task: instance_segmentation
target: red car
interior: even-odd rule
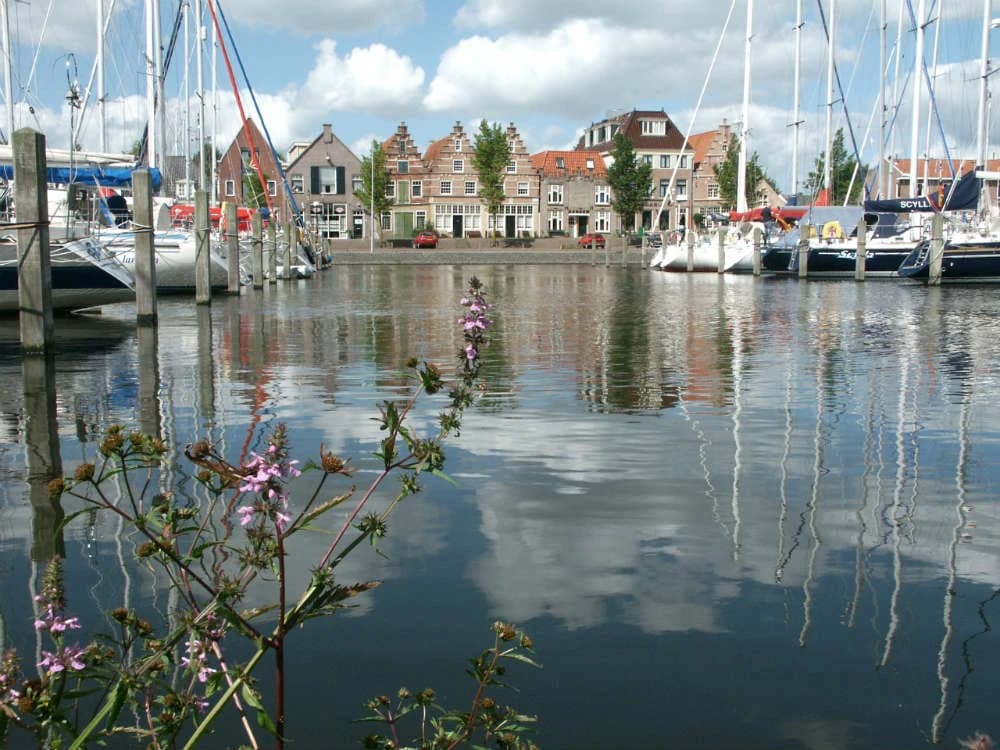
[[[436,248],[438,241],[438,237],[434,232],[422,231],[415,236],[413,242],[413,248]]]
[[[579,246],[587,248],[592,246],[599,248],[604,248],[605,244],[605,239],[603,235],[599,233],[588,233],[579,238],[578,242]]]

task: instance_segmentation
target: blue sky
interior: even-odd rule
[[[636,108],[665,109],[682,130],[702,131],[741,120],[746,0],[736,2],[725,34],[721,33],[732,3],[727,0],[541,0],[220,0],[276,148],[283,153],[293,141],[314,139],[325,122],[360,156],[372,138],[385,139],[405,120],[420,147],[447,134],[457,120],[472,130],[480,119],[516,124],[530,151],[573,146],[582,128],[612,112]],[[96,0],[24,0],[9,3],[14,69],[15,125],[41,129],[52,147],[68,145],[67,61],[85,91],[96,48]],[[754,16],[750,124],[751,145],[782,190],[790,189],[794,81],[796,0],[756,0]],[[924,0],[930,23],[924,59],[932,65],[938,28],[936,94],[952,155],[974,156],[982,0]],[[836,55],[850,115],[859,141],[873,122],[861,156],[866,162],[876,158],[877,119],[871,119],[879,83],[879,0],[837,0]],[[109,150],[126,150],[137,137],[144,117],[143,4],[140,0],[116,0],[107,45]],[[803,3],[801,82],[800,181],[820,153],[825,136],[826,42],[815,0]],[[888,0],[889,75],[900,102],[894,146],[900,156],[909,157],[913,137],[910,116],[915,35],[909,22],[902,24],[899,79],[894,76],[899,2]],[[196,128],[184,139],[184,55],[177,53],[167,77],[169,152],[196,151]],[[221,61],[218,70],[218,131],[220,144],[228,144],[240,126],[234,98]],[[81,141],[94,150],[99,142],[93,93]],[[917,136],[920,154],[944,155],[941,137]],[[696,118],[695,107],[719,39],[721,50]],[[161,0],[164,30],[169,29],[179,3]],[[187,48],[189,89],[193,98],[196,86],[193,43]],[[205,82],[210,90],[210,48],[205,48]],[[991,125],[991,143],[1000,143],[1000,129]],[[838,103],[834,127],[846,124]],[[240,75],[245,107],[252,108]]]

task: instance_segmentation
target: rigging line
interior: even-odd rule
[[[73,141],[78,143],[81,131],[83,130],[87,112],[87,106],[89,102],[97,73],[97,57],[95,56],[90,72],[82,100],[81,109],[73,135]],[[110,4],[105,10],[104,25],[102,31],[101,38],[97,43],[103,45],[109,29],[112,15],[114,11],[116,0],[110,0]]]
[[[300,226],[305,226],[305,218],[295,198],[280,159],[274,147],[273,142],[245,67],[229,26],[220,0],[214,0],[218,6],[218,12],[230,41],[237,62],[247,86],[252,101],[270,150],[274,162],[276,166],[291,207],[293,220],[297,219],[301,220]],[[262,179],[262,188],[265,187]]]
[[[229,53],[222,35],[222,30],[216,12],[216,6],[219,0],[207,0],[207,5],[215,28],[216,34],[235,99],[237,104],[250,151],[251,164],[255,167],[258,177],[262,185],[266,184],[251,132],[248,125],[244,107],[230,60]],[[269,215],[273,218],[273,210],[270,197],[265,189],[265,196]]]
[[[41,49],[41,41],[44,37],[53,6],[53,0],[49,1],[39,34],[39,42],[36,46],[28,76],[26,81],[23,85],[23,93],[26,95],[24,101],[27,101],[26,96],[31,87],[31,83],[34,77]]]
[[[690,134],[694,127],[695,119],[700,109],[709,81],[720,51],[722,44],[736,5],[736,0],[733,0],[728,13],[706,75],[688,127],[685,134],[680,150],[682,154],[688,143]],[[670,198],[680,163],[680,156],[678,156],[677,163],[674,167],[666,190],[652,222],[652,228],[658,227],[660,217],[667,202]]]
[[[165,78],[171,62],[181,27],[182,19],[182,15],[181,11],[184,6],[180,6],[175,16],[173,25],[167,48],[159,74],[161,78]],[[141,163],[145,163],[147,156],[148,139],[149,129],[149,123],[147,122],[140,139],[139,149],[137,159]],[[163,103],[156,101],[156,106],[161,107],[165,106],[165,102]]]

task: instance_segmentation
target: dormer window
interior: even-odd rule
[[[595,168],[595,164],[593,159],[587,159],[586,162],[586,167],[588,170],[592,170]]]
[[[565,162],[564,158],[560,157],[557,157],[555,161],[556,163],[556,167],[559,169],[564,169],[565,167]]]

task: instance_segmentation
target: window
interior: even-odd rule
[[[231,197],[235,195],[235,181],[231,179],[226,179],[224,187],[224,194]]]
[[[267,194],[272,197],[275,197],[277,194],[277,186],[276,181],[272,180],[267,180]]]
[[[414,215],[415,217],[415,226],[418,228],[422,228],[426,226],[427,219],[427,215],[426,211],[420,210],[422,211],[416,211]]]
[[[707,199],[719,199],[720,195],[720,189],[718,184],[714,183],[710,183],[707,187]]]
[[[395,182],[391,181],[387,181],[385,193],[386,197],[395,197]]]
[[[352,192],[355,193],[362,190],[363,186],[363,182],[361,177],[357,175],[352,177]]]
[[[331,166],[323,166],[321,167],[314,167],[314,182],[312,193],[317,194],[333,194],[342,193],[342,190],[338,189],[338,172],[344,169]]]
[[[454,141],[454,151],[459,154],[462,150],[462,142],[461,138],[456,138]]]
[[[688,166],[688,155],[681,155],[679,158],[679,169],[686,169]]]
[[[418,180],[411,181],[411,196],[415,198],[422,197],[422,181]]]
[[[559,184],[552,184],[549,186],[548,197],[548,202],[551,204],[563,204],[563,185]]]
[[[642,156],[643,163],[651,167],[653,163],[653,156],[649,154],[646,154]]]
[[[509,173],[515,173],[517,166],[515,160],[510,160],[507,165],[506,170]]]
[[[450,180],[447,181],[443,180],[440,183],[440,195],[452,195],[452,184]]]
[[[597,185],[595,193],[595,204],[600,205],[606,205],[610,204],[610,192],[608,187],[603,185]]]
[[[676,180],[676,196],[678,200],[687,198],[687,180]]]
[[[687,225],[687,207],[678,207],[678,225]]]
[[[529,182],[517,182],[517,196],[524,197],[529,195]]]
[[[659,163],[660,168],[667,169],[665,168],[670,168],[671,156],[666,154],[660,156]]]
[[[453,160],[453,172],[460,173],[464,172],[464,160],[458,159]]]
[[[392,227],[392,215],[390,211],[386,211],[381,214],[381,221],[382,229],[387,231],[391,231]]]
[[[602,143],[607,140],[607,129],[605,126],[601,126],[598,130],[598,142]]]
[[[397,161],[397,172],[400,174],[408,174],[408,162],[404,160]]]
[[[293,193],[300,194],[304,192],[304,177],[300,174],[293,174],[291,177],[291,189]],[[226,194],[230,196],[230,193]]]
[[[464,194],[468,196],[475,196],[477,192],[476,187],[476,181],[465,181],[464,186]]]
[[[589,170],[593,170],[595,167],[595,163],[593,159],[587,159],[586,162],[586,168]]]
[[[610,212],[606,211],[597,211],[595,214],[595,225],[594,230],[598,232],[609,232],[611,227],[610,216]]]
[[[559,157],[555,158],[556,168],[560,169],[564,169],[565,167],[565,162],[563,157]]]
[[[670,180],[659,180],[659,197],[663,198],[667,196]]]
[[[564,231],[564,225],[563,212],[560,210],[553,210],[549,212],[548,228],[550,232],[559,232]]]

